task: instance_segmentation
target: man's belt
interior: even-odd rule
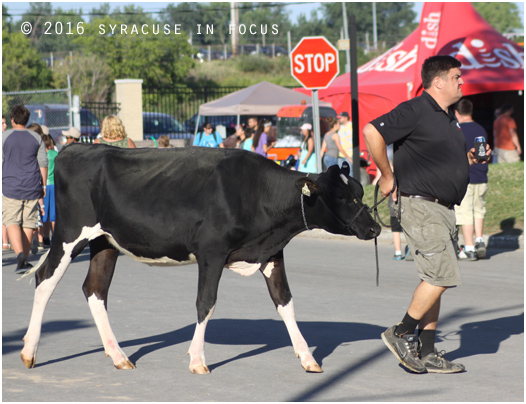
[[[402,192],[400,192],[400,195],[404,197],[417,199],[421,199],[427,201],[433,202],[441,205],[449,209],[453,209],[454,205],[455,204],[448,204],[443,202],[438,199],[432,197],[417,195],[409,195]]]

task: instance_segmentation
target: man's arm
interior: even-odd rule
[[[522,153],[522,152],[518,136],[515,128],[510,128],[509,130],[511,139],[516,148],[519,155],[523,154]]]
[[[381,176],[378,183],[383,197],[387,197],[393,190],[394,186],[394,177],[392,169],[391,169],[387,155],[387,150],[385,141],[380,133],[372,124],[368,123],[363,130],[365,140],[367,148],[371,156],[381,173]],[[392,195],[394,201],[397,201],[396,190]]]
[[[43,188],[42,193],[42,197],[43,199],[46,195],[46,189],[48,173],[48,167],[40,167],[40,170],[42,178],[42,184]]]

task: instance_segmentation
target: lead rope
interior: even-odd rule
[[[305,227],[307,231],[310,230],[307,223],[304,207],[304,193],[305,195],[308,191],[308,187],[306,190],[302,191],[300,199],[301,203],[301,208],[303,220]],[[306,177],[308,177],[310,173],[307,173]]]
[[[379,186],[378,181],[375,186],[374,199],[374,204],[373,208],[374,215],[373,219],[378,222],[378,221],[385,227],[391,227],[383,222],[380,217],[378,213],[378,206],[389,197],[383,197],[378,203],[377,201]],[[397,187],[397,182],[396,178],[393,173],[393,188],[390,193],[393,193],[397,188],[398,212],[398,220],[400,221],[401,217],[401,213],[400,192],[399,187]],[[379,265],[378,248],[377,237],[375,237],[375,249],[376,271],[376,286],[379,287]]]

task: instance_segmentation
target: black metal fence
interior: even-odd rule
[[[80,115],[81,123],[81,141],[84,142],[91,143],[97,136],[100,132],[100,127],[104,118],[109,115],[117,115],[120,110],[120,103],[92,102],[83,102],[81,105],[81,111]]]
[[[157,138],[164,133],[173,139],[192,139],[199,109],[202,104],[215,100],[247,87],[212,87],[204,86],[196,88],[180,88],[158,89],[147,88],[143,89],[143,128],[144,138]],[[228,135],[234,132],[238,117],[230,116],[206,116],[200,118],[200,127],[206,120],[214,126],[221,125],[225,127]],[[241,123],[246,123],[248,116],[241,117]]]
[[[143,89],[143,127],[145,139],[152,137],[157,138],[162,134],[166,134],[171,138],[183,138],[188,139],[194,134],[196,118],[200,105],[215,100],[246,87],[209,87],[205,86],[196,89],[186,88],[180,88],[158,89],[149,88]],[[213,125],[222,124],[221,117],[214,117]]]

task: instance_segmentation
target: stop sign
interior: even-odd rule
[[[306,89],[322,89],[327,88],[339,73],[338,50],[324,37],[303,37],[291,53],[291,72],[293,77]]]

